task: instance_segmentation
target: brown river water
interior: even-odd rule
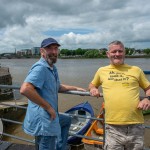
[[[109,63],[108,59],[59,59],[55,66],[57,66],[61,82],[61,83],[78,86],[82,87],[87,89],[89,83],[92,79],[94,75],[98,68],[109,64]],[[29,69],[38,59],[0,59],[0,62],[1,66],[5,67],[9,67],[11,75],[12,75],[13,79],[13,83],[14,85],[18,85],[20,86],[24,80],[27,74]],[[94,110],[96,117],[99,113],[99,110],[101,106],[103,99],[104,98],[96,98],[88,96],[69,95],[67,94],[59,94],[59,112],[63,112],[67,110],[73,106],[79,104],[79,103],[88,101],[92,106]],[[134,65],[138,66],[144,70],[150,70],[150,59],[142,58],[127,58],[125,62],[126,63],[130,65]],[[22,136],[29,139],[33,139],[33,138],[23,133],[20,125],[19,125],[9,128],[8,132],[13,132],[11,133],[18,136]],[[150,148],[150,129],[146,129],[145,136],[145,145]],[[150,115],[146,115],[145,118],[145,124],[150,126]],[[20,141],[13,139],[8,139],[9,141],[16,142],[20,142]],[[24,116],[20,117],[20,121],[23,120]],[[143,92],[141,89],[141,96],[145,94]],[[147,75],[147,77],[150,81],[150,75]],[[18,96],[18,100],[20,98],[19,94]]]

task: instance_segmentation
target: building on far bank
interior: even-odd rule
[[[24,49],[17,51],[16,55],[17,53],[17,56],[32,55],[32,53],[31,49]]]
[[[40,47],[33,47],[32,49],[31,47],[32,55],[40,55]]]
[[[40,47],[34,47],[30,49],[22,49],[18,51],[17,52],[17,56],[28,56],[39,55],[40,53]]]

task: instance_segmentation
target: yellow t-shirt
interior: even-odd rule
[[[137,105],[138,105],[140,98],[139,100],[140,87],[143,89],[147,88],[150,84],[150,83],[146,78],[142,70],[138,67],[134,66],[130,66],[126,64],[119,66],[110,65],[105,67],[103,67],[99,68],[95,75],[95,76],[91,83],[97,87],[102,86],[103,93],[105,104],[105,119],[106,123],[111,124],[116,124],[120,125],[127,124],[131,124],[144,123],[143,115],[141,110],[137,109]]]

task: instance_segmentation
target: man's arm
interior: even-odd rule
[[[150,100],[147,99],[149,98],[145,98],[141,101],[140,101],[137,108],[139,109],[146,110],[150,109]],[[149,86],[144,90],[145,92],[146,97],[149,96],[150,96],[150,86]]]
[[[61,84],[59,90],[60,92],[64,92],[70,90],[82,91],[85,92],[87,90],[76,86],[72,86],[63,84]]]
[[[100,93],[97,87],[95,86],[91,83],[89,85],[89,89],[91,96],[100,97]]]
[[[52,120],[56,118],[55,110],[51,107],[51,105],[38,94],[34,86],[30,83],[28,83],[24,82],[21,87],[20,92],[21,94],[25,96],[32,101],[41,107],[48,111],[48,112],[51,116],[51,118]]]

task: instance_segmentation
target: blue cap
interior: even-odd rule
[[[59,47],[60,45],[55,39],[51,38],[46,38],[48,39],[44,39],[41,44],[41,48],[44,48],[48,46],[49,45],[53,44],[57,44]]]

